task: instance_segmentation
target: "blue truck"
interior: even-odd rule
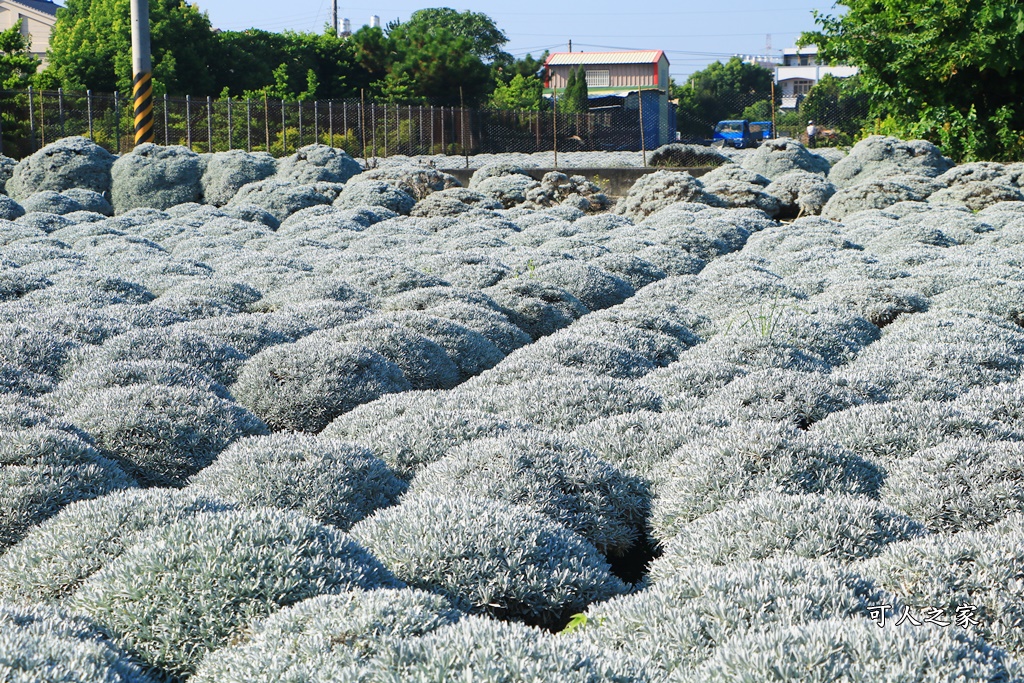
[[[712,144],[719,146],[730,146],[738,149],[755,147],[772,136],[772,125],[770,121],[750,122],[746,120],[724,120],[718,122],[714,129]]]

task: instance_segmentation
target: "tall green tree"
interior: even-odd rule
[[[131,90],[132,71],[130,13],[130,0],[67,0],[67,4],[58,10],[48,54],[49,64],[45,78],[68,89],[91,89],[103,92],[118,90],[126,94]],[[175,95],[216,95],[215,80],[213,74],[216,40],[207,15],[183,0],[149,0],[154,82],[155,90]]]
[[[873,116],[887,121],[887,127],[906,136],[923,137],[941,145],[946,153],[960,159],[1024,159],[1024,1],[1011,0],[845,0],[837,4],[848,9],[840,17],[815,13],[820,30],[801,36],[801,42],[818,44],[822,59],[835,63],[847,63],[859,67],[863,84],[870,95]]]
[[[559,110],[565,113],[581,113],[589,111],[589,96],[584,67],[570,68],[566,88],[560,97],[558,106]]]
[[[436,29],[443,29],[452,35],[468,40],[471,52],[483,61],[490,62],[507,55],[501,49],[509,40],[506,34],[498,28],[492,19],[485,14],[471,11],[460,12],[450,8],[444,7],[418,10],[412,13],[408,21],[403,24],[395,22],[387,24],[389,33],[401,25],[407,30],[431,32]]]
[[[440,26],[428,27],[421,24],[403,24],[391,23],[386,33],[377,28],[362,28],[350,38],[356,63],[366,70],[371,81],[371,92],[377,96],[388,97],[397,103],[434,103],[444,105],[456,105],[463,101],[468,105],[477,105],[483,102],[493,89],[488,68],[473,52],[470,40]]]
[[[28,39],[21,32],[21,20],[7,30],[0,32],[0,88],[14,90],[26,89],[31,83],[39,65],[40,61],[29,53],[29,46]]]
[[[706,137],[710,134],[712,127],[720,120],[740,118],[747,107],[764,100],[770,100],[773,75],[771,71],[760,66],[743,62],[739,57],[733,57],[727,62],[716,61],[703,70],[694,73],[687,84],[677,87],[678,101],[677,119],[679,130],[685,134]]]
[[[843,136],[842,143],[850,143],[853,139],[868,122],[870,107],[870,96],[861,83],[861,78],[858,74],[848,78],[837,78],[827,73],[814,85],[800,104],[801,120],[814,120],[818,126],[834,130]]]
[[[507,85],[499,81],[488,102],[491,107],[498,109],[525,110],[536,111],[541,109],[543,84],[536,75],[524,76],[520,74],[516,74]]]

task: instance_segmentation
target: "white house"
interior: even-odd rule
[[[45,67],[45,54],[49,47],[51,32],[55,24],[57,10],[60,6],[48,0],[0,0],[0,31],[9,29],[21,20],[21,31],[23,35],[30,37],[29,49],[32,55],[42,60]]]
[[[839,78],[854,76],[858,71],[857,67],[838,65],[826,65],[819,62],[817,46],[810,45],[802,48],[792,47],[783,50],[782,64],[775,67],[775,77],[777,92],[781,97],[781,109],[786,110],[796,109],[802,99],[817,82],[826,74]]]

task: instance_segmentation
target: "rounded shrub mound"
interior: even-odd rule
[[[226,206],[229,207],[254,206],[269,212],[279,223],[297,211],[313,206],[330,204],[331,200],[308,185],[300,185],[290,181],[270,178],[243,185]]]
[[[458,621],[462,615],[446,598],[417,589],[381,589],[365,591],[359,590],[311,598],[282,609],[263,620],[250,625],[252,636],[248,641],[209,653],[202,661],[195,675],[189,680],[195,683],[219,683],[229,680],[243,680],[253,683],[274,683],[285,680],[338,680],[338,669],[363,662],[381,650],[382,644],[421,636]]]
[[[634,294],[633,288],[628,282],[597,267],[572,261],[561,260],[538,267],[531,275],[543,281],[565,289],[578,299],[591,311],[600,310],[621,303]]]
[[[408,193],[418,201],[435,192],[461,186],[458,180],[453,176],[431,167],[410,165],[390,165],[380,168],[366,171],[352,178],[350,182],[355,183],[360,183],[368,181],[381,181],[386,182]]]
[[[723,643],[702,666],[676,679],[681,683],[719,683],[755,680],[769,680],[784,683],[894,683],[908,681],[966,681],[975,682],[1017,680],[1020,668],[1003,652],[990,646],[983,640],[960,630],[931,625],[878,627],[877,623],[862,616],[780,627],[767,632],[742,634]]]
[[[934,534],[927,537],[892,545],[878,556],[860,564],[858,570],[881,587],[897,595],[905,604],[914,606],[915,616],[921,621],[926,609],[939,621],[948,622],[958,630],[967,626],[991,644],[1003,648],[1019,659],[1024,652],[1024,587],[1020,579],[1024,566],[1024,517],[1016,514],[984,531],[972,531],[953,534]],[[969,616],[970,620],[957,622],[958,615],[962,620]]]
[[[838,187],[848,187],[868,180],[906,174],[914,174],[929,177],[939,176],[953,167],[955,163],[942,155],[940,149],[933,144],[923,140],[904,141],[897,138],[874,135],[859,141],[850,151],[848,155],[834,165],[829,173],[830,180]]]
[[[832,618],[859,617],[866,614],[868,605],[887,602],[871,585],[857,574],[833,563],[794,557],[780,557],[758,562],[744,562],[721,567],[702,566],[681,568],[678,573],[630,595],[617,597],[589,608],[585,625],[578,633],[581,640],[601,648],[617,651],[649,663],[655,680],[666,680],[669,675],[682,673],[713,655],[718,647],[731,636]]]
[[[125,361],[152,360],[180,363],[203,373],[220,383],[230,383],[247,357],[232,346],[178,326],[164,329],[136,329],[108,339],[85,358],[81,367],[94,368]]]
[[[76,202],[82,207],[81,211],[90,213],[80,213],[81,217],[89,222],[99,222],[103,216],[113,216],[113,207],[105,196],[99,192],[81,187],[75,187],[60,192],[63,196]],[[78,219],[78,215],[68,215],[69,219]]]
[[[116,387],[121,387],[139,384],[154,384],[168,386],[181,386],[210,392],[221,398],[230,399],[231,395],[224,386],[203,373],[181,363],[156,360],[145,360],[133,361],[128,360],[86,367],[74,373],[63,382],[50,398],[57,404],[70,407],[78,405],[94,391]]]
[[[239,150],[214,153],[207,158],[201,182],[204,201],[214,206],[225,206],[244,185],[266,179],[276,173],[277,165],[273,157],[265,152],[249,153]]]
[[[564,289],[535,279],[523,278],[508,278],[483,291],[506,310],[511,321],[536,340],[567,326],[590,311],[581,301]]]
[[[347,667],[334,680],[367,683],[383,683],[396,680],[407,681],[471,680],[480,683],[545,683],[551,681],[570,683],[610,683],[624,681],[645,683],[649,680],[641,663],[521,624],[503,622],[477,616],[469,616],[455,624],[443,627],[421,637],[386,643],[375,656],[364,665]]]
[[[533,379],[519,380],[512,384],[461,389],[453,398],[467,407],[528,422],[553,430],[569,430],[600,418],[643,410],[661,411],[660,396],[634,382],[585,374],[553,373]],[[486,379],[489,373],[485,373],[476,379]]]
[[[780,206],[777,218],[795,218],[803,216],[819,215],[836,191],[835,186],[820,174],[804,170],[795,170],[778,175],[765,189],[766,193],[778,199]]]
[[[381,510],[352,528],[351,535],[409,585],[444,595],[466,610],[552,626],[592,602],[626,591],[626,585],[611,574],[609,566],[590,543],[544,516],[521,507],[478,498],[420,496],[408,497],[398,506]]]
[[[625,322],[589,317],[576,324],[569,332],[578,336],[623,347],[645,358],[656,366],[666,366],[678,359],[682,353],[698,341],[697,337],[687,330],[677,336],[639,327],[646,322],[653,322],[653,315],[646,320],[639,316],[633,320],[639,325],[631,325],[628,318],[619,318]]]
[[[753,153],[746,155],[740,163],[745,169],[756,172],[772,180],[789,172],[800,170],[826,176],[831,171],[828,160],[808,150],[803,144],[792,138],[779,138],[765,141]]]
[[[158,679],[145,672],[89,620],[75,616],[69,616],[57,610],[37,607],[23,609],[0,606],[0,673],[6,683],[155,683]]]
[[[735,420],[766,420],[792,423],[803,429],[833,413],[867,402],[870,397],[869,389],[860,389],[823,373],[771,368],[752,372],[733,381],[725,387],[711,393],[707,399],[708,405]]]
[[[613,210],[615,214],[622,215],[636,222],[641,220],[672,204],[683,202],[690,202],[706,204],[716,204],[716,199],[705,191],[702,183],[687,172],[657,171],[642,176],[637,180],[624,197],[618,202]]]
[[[191,478],[189,487],[213,498],[237,504],[243,507],[271,507],[299,511],[318,521],[345,530],[375,510],[395,503],[405,486],[382,462],[362,446],[308,435],[283,433],[239,440],[224,450],[213,464]]]
[[[593,338],[577,331],[572,327],[546,337],[516,352],[500,367],[501,371],[508,372],[525,362],[523,376],[530,376],[535,365],[554,367],[559,366],[588,373],[624,379],[636,379],[650,372],[655,366],[650,360],[626,347],[618,344]]]
[[[313,144],[300,148],[292,155],[283,159],[278,162],[278,178],[304,184],[311,184],[319,182],[345,183],[354,176],[362,172],[362,167],[343,150],[320,144]]]
[[[730,163],[730,159],[714,148],[702,145],[695,145],[674,143],[661,146],[652,152],[648,160],[649,165],[653,167],[718,167]]]
[[[203,511],[222,511],[234,507],[225,503],[200,496],[189,490],[152,488],[117,491],[97,498],[71,503],[51,518],[32,528],[22,540],[0,557],[0,600],[18,604],[58,604],[73,593],[84,580],[118,557],[142,534],[153,528],[173,523]]]
[[[37,212],[64,215],[85,209],[78,201],[64,195],[51,190],[43,190],[33,194],[21,203],[27,213]]]
[[[5,363],[27,371],[53,378],[59,377],[64,371],[71,355],[80,345],[65,336],[42,330],[34,330],[18,324],[0,324],[0,363]]]
[[[921,536],[926,533],[922,525],[888,507],[871,500],[849,496],[808,494],[798,495],[770,493],[736,502],[679,527],[674,538],[665,545],[664,555],[652,563],[649,576],[654,582],[669,577],[681,568],[700,564],[723,565],[739,561],[758,560],[785,554],[793,554],[810,559],[827,558],[848,562],[878,555],[887,544]]]
[[[16,200],[24,200],[36,192],[47,190],[59,192],[73,188],[82,188],[105,194],[111,191],[111,170],[116,158],[97,144],[81,136],[71,136],[46,146],[20,162],[16,165],[10,178],[6,183],[6,194]]]
[[[195,514],[192,518],[159,527],[142,536],[118,558],[84,582],[68,602],[68,608],[91,618],[113,635],[117,643],[152,666],[178,678],[190,676],[206,653],[229,644],[253,620],[315,595],[402,585],[349,536],[297,513],[266,509]]]
[[[984,528],[1003,519],[1008,514],[1024,510],[1024,443],[1002,441],[986,442],[976,439],[953,439],[892,462],[889,466],[885,483],[881,490],[881,501],[924,523],[934,533],[947,533]]]
[[[201,201],[202,197],[201,179],[204,165],[200,156],[184,147],[178,146],[165,147],[146,142],[116,160],[111,169],[112,184],[111,189],[112,204],[117,214],[122,214],[134,208],[151,208],[161,210],[184,203]]]
[[[622,554],[638,540],[648,507],[646,486],[640,481],[624,474],[573,443],[550,433],[531,431],[472,441],[450,450],[445,457],[421,470],[412,481],[409,495],[422,494],[451,498],[461,494],[521,505],[543,514],[583,537],[605,554]]]
[[[375,206],[386,208],[400,215],[409,215],[416,203],[416,199],[405,191],[383,181],[368,181],[356,183],[347,184],[342,192],[333,202],[333,207],[353,209]]]
[[[1005,383],[989,387],[979,387],[961,396],[954,405],[962,410],[1002,424],[1020,434],[1024,434],[1024,378],[1013,382]]]
[[[457,366],[462,380],[471,377],[498,364],[506,356],[481,333],[460,324],[454,321],[433,315],[430,311],[395,311],[381,316],[417,333],[421,334],[439,345]]]
[[[481,334],[505,355],[530,343],[531,339],[523,330],[511,323],[507,315],[483,306],[454,301],[440,303],[427,309],[429,314],[454,321]]]
[[[791,426],[772,422],[752,421],[708,432],[691,440],[670,456],[659,469],[663,479],[657,488],[650,522],[655,539],[664,545],[687,525],[712,512],[721,511],[725,514],[737,502],[768,493],[798,494],[823,493],[877,496],[884,474],[877,466],[845,449],[821,439],[808,438],[805,433]]]
[[[20,540],[30,529],[74,501],[98,497],[112,491],[133,487],[137,484],[119,465],[103,456],[82,439],[68,432],[40,426],[27,429],[0,432],[0,489],[5,504],[0,509],[0,549],[7,548]]]
[[[322,335],[331,338],[364,345],[386,358],[400,368],[412,389],[449,389],[458,384],[461,379],[458,366],[438,343],[415,331],[379,316],[369,316],[356,322],[326,331]]]
[[[255,355],[242,367],[237,382],[230,388],[237,400],[263,419],[275,430],[319,432],[333,419],[357,406],[389,393],[408,390],[411,386],[400,368],[380,354],[356,343],[339,342],[318,333],[294,343],[274,346]]]
[[[235,403],[199,389],[147,384],[97,390],[84,398],[66,417],[95,439],[97,448],[105,455],[116,461],[143,486],[182,486],[188,477],[211,463],[219,452],[241,436],[267,434],[267,427],[263,422]]]
[[[964,437],[989,440],[1015,438],[1012,429],[984,414],[983,409],[976,412],[974,406],[930,401],[897,400],[883,403],[859,406],[835,413],[811,427],[810,433],[834,441],[863,457],[879,463],[886,467],[923,449],[936,446],[949,439]]]
[[[340,438],[350,439],[366,445],[375,456],[381,459],[402,479],[410,480],[424,467],[443,458],[448,451],[463,444],[472,445],[476,440],[508,434],[518,434],[530,430],[532,426],[484,413],[447,409],[409,410],[380,423],[376,419],[365,429],[353,429],[353,425],[338,421],[332,422],[319,435],[321,439]]]

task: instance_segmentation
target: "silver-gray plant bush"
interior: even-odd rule
[[[832,562],[787,556],[761,561],[736,563],[721,567],[699,566],[680,568],[678,572],[634,593],[591,606],[586,612],[587,620],[578,637],[583,641],[599,647],[614,650],[647,662],[656,680],[683,673],[711,657],[731,637],[834,618],[862,618],[870,604],[886,602],[885,596],[857,573]]]
[[[625,592],[625,584],[609,572],[610,568],[594,546],[570,530],[540,514],[514,504],[464,496],[437,497],[427,494],[406,497],[399,506],[383,509],[353,527],[350,534],[407,584],[449,597],[459,607],[474,613],[484,613],[540,624],[553,625],[592,602]]]
[[[345,183],[364,169],[344,151],[321,144],[314,144],[301,147],[293,154],[278,162],[277,176],[281,179],[307,185],[319,182]]]
[[[693,671],[674,679],[677,683],[718,682],[745,680],[770,680],[789,683],[835,683],[839,681],[891,683],[908,680],[947,681],[977,681],[1014,680],[1020,676],[1020,667],[1004,652],[991,646],[979,637],[961,631],[929,624],[918,627],[892,626],[892,621],[884,628],[861,615],[779,627],[764,633],[743,634],[723,643],[713,656]]]
[[[136,208],[147,208],[164,209],[188,202],[196,202],[202,199],[202,178],[204,162],[199,155],[182,146],[163,147],[150,143],[144,143],[116,160],[110,170],[112,181],[110,190],[113,208],[119,215]]]
[[[235,506],[198,495],[190,490],[150,488],[118,491],[96,498],[69,504],[53,517],[32,528],[25,537],[0,558],[0,600],[12,604],[60,604],[76,591],[83,581],[120,556],[141,535],[152,529],[186,519],[199,512],[227,511]]]
[[[374,457],[369,450],[356,444],[301,434],[280,433],[272,435],[240,439],[219,454],[215,462],[189,479],[189,488],[215,499],[237,504],[242,507],[270,507],[299,511],[320,522],[345,530],[375,510],[395,503],[406,487],[381,460]]]
[[[655,582],[671,576],[681,568],[703,564],[720,565],[792,554],[810,559],[829,558],[845,563],[878,555],[889,544],[926,535],[923,525],[889,507],[863,497],[840,495],[766,493],[725,507],[680,526],[675,535],[664,547],[664,554],[651,564],[649,578]]]
[[[135,487],[137,483],[117,463],[105,457],[83,439],[65,431],[39,426],[0,432],[0,489],[4,502],[0,512],[0,549],[5,549],[21,540],[31,527],[49,518],[74,501],[95,498],[113,491]]]
[[[315,334],[294,343],[273,346],[257,354],[246,362],[231,390],[237,400],[276,430],[318,432],[337,416],[384,394],[412,388],[401,368],[377,352],[356,343],[346,343]]]
[[[275,174],[277,170],[277,163],[272,156],[264,152],[249,153],[239,150],[214,153],[207,158],[201,181],[204,202],[218,207],[226,205],[244,185],[263,180]]]
[[[154,683],[159,679],[146,672],[111,641],[103,631],[87,619],[68,615],[55,609],[35,607],[28,608],[0,607],[0,675],[9,683]]]
[[[143,486],[183,486],[188,477],[213,462],[218,453],[239,437],[268,433],[267,426],[258,418],[234,402],[198,388],[149,384],[137,384],[96,390],[88,395],[68,414],[68,418],[92,437],[101,453],[117,462]]]
[[[495,437],[477,439],[449,450],[445,457],[424,468],[414,478],[408,495],[425,494],[444,497],[465,495],[522,505],[543,514],[585,538],[604,554],[623,554],[636,542],[648,509],[648,494],[642,482],[621,472],[568,440],[538,430]]]
[[[74,188],[84,188],[107,196],[111,191],[112,166],[115,162],[114,156],[92,141],[80,136],[71,136],[46,146],[18,163],[5,186],[5,193],[17,201],[26,199],[37,191],[48,190],[59,192]]]
[[[116,642],[150,666],[177,678],[192,674],[205,654],[224,646],[240,635],[249,622],[302,600],[324,594],[402,585],[372,556],[346,534],[296,513],[263,508],[244,511],[200,512],[185,520],[158,527],[142,535],[116,559],[86,580],[67,601],[68,608],[91,618],[113,635]]]
[[[345,667],[364,663],[381,651],[385,643],[398,643],[433,632],[448,624],[456,623],[464,615],[443,597],[414,588],[400,589],[379,588],[375,590],[357,590],[307,599],[285,608],[249,626],[253,633],[250,639],[209,653],[202,661],[195,675],[189,679],[196,683],[219,683],[226,680],[245,680],[254,683],[272,683],[300,678],[311,681],[341,680]]]

